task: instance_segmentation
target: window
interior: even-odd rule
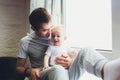
[[[66,0],[66,25],[68,37],[68,42],[70,46],[75,47],[91,47],[97,49],[113,50],[112,49],[112,32],[111,27],[112,29],[111,16],[111,0]]]

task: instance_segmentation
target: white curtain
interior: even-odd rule
[[[65,24],[65,7],[64,3],[65,5],[65,0],[45,0],[44,3],[45,3],[44,6],[51,14],[53,19],[53,25],[61,24]]]

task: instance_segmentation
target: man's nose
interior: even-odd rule
[[[47,34],[51,34],[51,33],[50,29],[47,33]]]
[[[55,35],[54,39],[56,40],[57,38]]]

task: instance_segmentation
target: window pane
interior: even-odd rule
[[[111,0],[67,0],[66,3],[66,23],[68,38],[68,43],[73,47],[92,47],[98,49],[104,49],[111,50],[112,48],[112,40],[111,21]]]

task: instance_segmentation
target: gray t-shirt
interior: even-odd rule
[[[24,37],[20,40],[19,50],[18,57],[22,58],[26,58],[29,57],[31,63],[31,67],[35,68],[40,67],[44,66],[43,65],[44,54],[46,50],[50,44],[50,39],[46,38],[41,38],[36,35],[34,34],[36,33],[31,33],[33,34],[30,34]]]

